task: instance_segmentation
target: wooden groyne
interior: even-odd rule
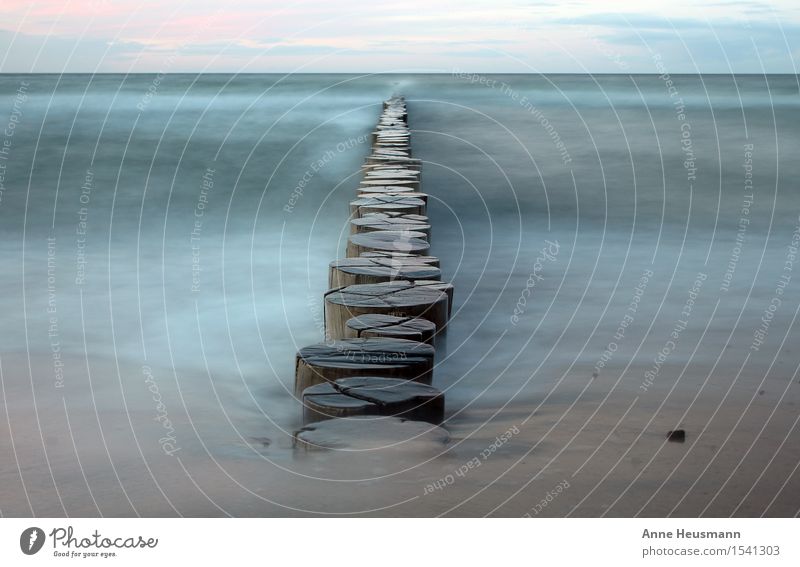
[[[335,419],[332,430],[341,431],[373,427],[374,420],[360,419],[364,416],[392,416],[378,428],[398,428],[398,435],[409,428],[399,425],[410,420],[439,424],[444,416],[444,394],[432,385],[436,337],[445,331],[452,308],[453,285],[442,281],[438,258],[427,255],[430,245],[431,225],[427,215],[428,195],[421,191],[421,161],[413,157],[405,101],[397,95],[384,102],[382,113],[371,137],[372,149],[362,168],[363,176],[350,203],[350,229],[345,258],[332,261],[329,267],[329,290],[324,296],[326,341],[303,348],[296,355],[295,394],[302,399],[304,428],[295,435],[298,445],[308,448],[320,437],[317,427],[308,425]]]

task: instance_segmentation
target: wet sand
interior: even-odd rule
[[[548,307],[546,301],[530,306],[516,327],[510,324],[510,312],[476,313],[462,294],[433,382],[446,391],[448,444],[408,442],[396,447],[359,451],[308,452],[292,448],[291,432],[299,427],[300,404],[291,397],[291,357],[275,360],[283,380],[259,385],[257,372],[244,374],[253,398],[267,409],[267,416],[248,403],[241,383],[195,369],[171,369],[153,366],[149,374],[133,361],[90,358],[91,380],[83,358],[66,358],[67,386],[53,388],[51,360],[43,354],[31,356],[35,409],[29,380],[9,380],[9,376],[27,376],[25,355],[3,355],[5,409],[2,423],[10,423],[14,441],[3,439],[3,515],[115,515],[257,516],[321,514],[415,516],[730,516],[793,516],[798,511],[798,365],[790,347],[791,333],[774,338],[783,348],[747,354],[751,332],[746,327],[728,342],[728,330],[708,328],[714,303],[699,301],[673,352],[644,391],[652,355],[667,341],[690,290],[661,299],[668,285],[654,277],[648,283],[634,321],[605,369],[593,376],[601,344],[611,341],[641,275],[632,269],[622,275],[621,296],[607,307],[599,302],[580,305],[580,316],[603,321],[598,328],[576,328],[530,336]],[[566,263],[552,262],[538,292],[544,298],[560,287],[559,300],[548,315],[566,321],[579,303],[583,287],[561,281]],[[152,391],[153,383],[171,421],[167,430]],[[686,429],[685,443],[667,442],[668,430]],[[596,285],[611,285],[618,274],[597,274]],[[464,348],[473,340],[486,347],[483,351]],[[174,448],[158,441],[173,434]],[[444,248],[446,236],[440,233],[437,247]],[[701,339],[715,348],[698,349]],[[576,251],[572,263],[584,264]]]

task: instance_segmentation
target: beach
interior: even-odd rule
[[[797,191],[798,80],[791,75],[479,75],[454,71],[428,75],[0,75],[0,252],[6,276],[0,280],[3,346],[0,350],[0,512],[4,516],[298,516],[723,517],[796,516],[800,510],[800,382],[795,321],[800,310],[800,196]],[[296,350],[323,339],[323,305],[329,261],[343,256],[348,234],[347,212],[382,101],[395,93],[407,98],[414,156],[423,160],[422,182],[432,223],[431,251],[456,289],[451,323],[437,347],[433,384],[446,394],[447,444],[423,438],[362,450],[300,451],[291,435],[301,427],[301,404],[292,394]],[[682,441],[667,438],[682,429]]]

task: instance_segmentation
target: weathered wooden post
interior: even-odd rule
[[[357,233],[349,236],[347,248],[347,257],[357,257],[363,253],[376,251],[395,252],[403,252],[413,254],[424,254],[430,247],[425,233],[407,230],[397,231],[377,231]]]
[[[397,212],[422,215],[426,215],[426,206],[423,200],[413,197],[405,197],[401,195],[392,195],[388,196],[384,196],[364,198],[360,198],[350,202],[350,212],[353,217],[360,217],[368,213],[385,212]]]
[[[370,213],[356,219],[350,220],[351,228],[351,233],[366,232],[381,230],[407,230],[425,233],[429,237],[431,227],[427,216],[392,212],[386,212],[382,213]]]
[[[420,286],[408,281],[394,281],[375,284],[353,285],[328,293],[325,297],[325,325],[328,336],[335,339],[345,336],[346,322],[353,317],[373,313],[405,317],[422,317],[434,323],[440,331],[445,328],[448,318],[449,300],[447,294],[431,285]]]
[[[302,348],[296,355],[295,393],[299,397],[305,389],[318,383],[356,376],[380,376],[406,379],[431,384],[432,377],[434,350],[431,345],[410,340],[381,338],[355,338],[330,341]]]
[[[442,421],[444,414],[444,394],[432,386],[407,380],[381,377],[354,377],[318,384],[304,390],[302,398],[304,406],[304,422],[309,423],[327,419],[366,415],[399,417],[438,424]]]
[[[436,332],[436,325],[427,319],[410,317],[401,317],[377,314],[368,314],[349,319],[346,323],[346,334],[348,338],[363,338],[374,337],[399,338],[424,342],[433,345]]]
[[[438,280],[441,276],[440,269],[428,263],[412,257],[393,259],[360,257],[342,259],[331,262],[329,266],[329,289],[335,289],[353,285],[378,283],[395,280],[405,280],[410,281],[423,280]]]

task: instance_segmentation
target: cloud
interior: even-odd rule
[[[704,21],[697,19],[676,19],[636,13],[597,13],[567,18],[560,18],[555,20],[556,23],[588,26],[617,27],[631,27],[639,29],[673,29],[673,27],[689,28],[708,27]]]
[[[96,68],[99,72],[117,70],[118,61],[129,59],[141,53],[145,46],[132,41],[122,41],[112,42],[107,39],[32,35],[0,29],[0,61],[4,57],[6,62],[2,72],[93,72]]]
[[[771,13],[765,12],[758,18],[725,16],[715,17],[699,12],[697,17],[672,17],[641,13],[599,12],[556,19],[561,24],[581,30],[584,35],[603,44],[623,50],[632,70],[638,72],[654,72],[648,56],[653,52],[661,53],[668,68],[675,72],[731,73],[794,72],[792,50],[797,49],[797,39],[800,35],[800,24],[788,17],[779,22],[774,20]],[[754,8],[758,3],[736,2],[741,7]],[[646,61],[644,70],[640,67]],[[704,4],[706,8],[714,5]]]
[[[800,34],[800,7],[795,0],[743,1],[699,3],[686,0],[648,0],[647,12],[629,9],[633,3],[620,0],[547,2],[498,0],[490,6],[478,0],[411,0],[370,3],[346,0],[333,4],[310,0],[297,4],[280,4],[254,0],[240,0],[233,6],[224,6],[213,0],[187,0],[187,4],[167,4],[152,0],[115,0],[109,6],[100,1],[67,9],[66,0],[42,0],[24,19],[25,9],[19,2],[0,5],[0,21],[9,29],[22,29],[12,47],[13,32],[0,30],[0,49],[6,58],[2,72],[79,72],[83,71],[154,72],[169,58],[171,71],[287,72],[300,66],[309,71],[359,71],[376,72],[399,68],[439,70],[468,62],[476,72],[526,72],[526,63],[542,72],[653,72],[649,49],[662,51],[674,72],[728,72],[721,50],[728,54],[736,71],[760,72],[756,47],[769,72],[793,72],[792,54],[798,51]],[[624,68],[608,54],[624,59]]]

